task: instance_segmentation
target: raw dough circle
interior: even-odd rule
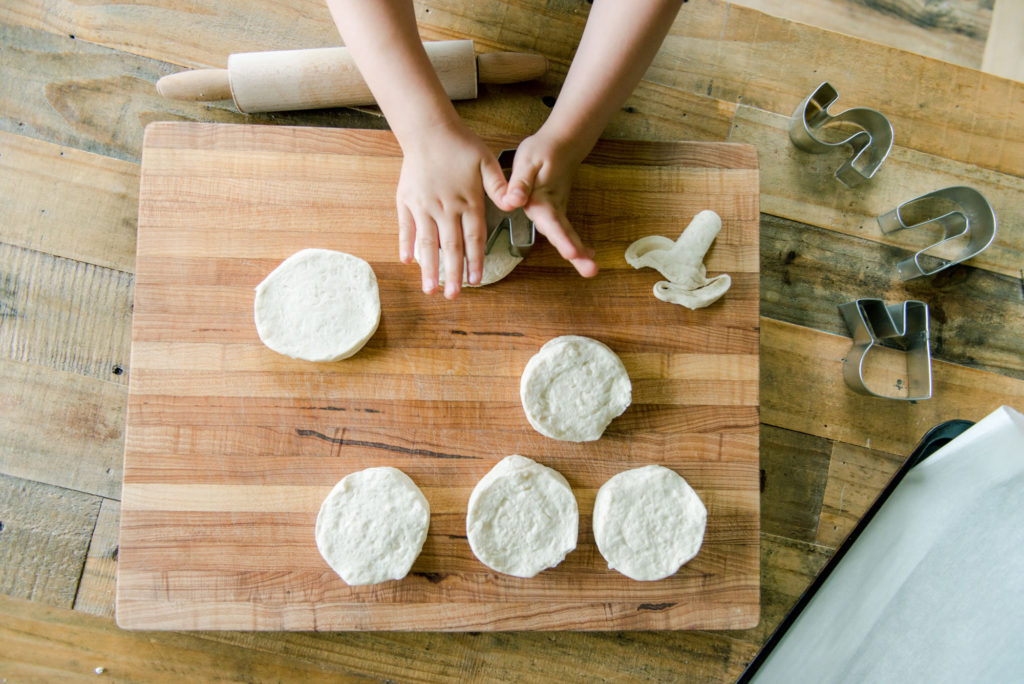
[[[304,249],[290,256],[269,274],[256,288],[254,309],[257,332],[265,345],[276,352],[295,358],[317,362],[340,360],[356,354],[373,335],[379,324],[381,309],[376,278],[368,262],[349,254],[325,249]]]
[[[651,465],[622,472],[609,479],[599,490],[594,503],[593,526],[596,543],[608,566],[635,580],[659,580],[676,573],[681,566],[696,556],[701,546],[706,526],[707,511],[699,497],[682,476],[663,466]]]
[[[482,274],[481,282],[476,285],[470,285],[468,281],[468,267],[464,260],[462,285],[468,287],[481,287],[492,284],[501,280],[511,273],[523,259],[510,254],[510,236],[508,231],[504,230],[497,237],[492,247],[491,252],[485,255]],[[444,264],[444,252],[439,249],[438,270],[438,279],[439,285],[443,286],[446,280]],[[418,247],[414,247],[415,256],[419,263]]]
[[[392,467],[374,467],[349,474],[336,485],[322,503],[316,522],[315,534],[317,547],[326,562],[348,585],[362,585],[400,579],[405,576],[420,553],[428,531],[430,514],[429,504],[418,487],[404,472]]]
[[[501,461],[478,482],[470,497],[466,522],[468,539],[473,552],[482,563],[496,571],[522,578],[533,577],[543,570],[558,565],[576,546],[579,520],[577,503],[568,483],[560,473],[521,455],[511,455]]]
[[[626,370],[618,356],[604,344],[590,338],[579,336],[561,336],[548,341],[528,362],[521,379],[520,394],[524,410],[531,425],[541,434],[554,439],[577,442],[598,440],[610,422],[625,411],[631,402],[631,383]]]

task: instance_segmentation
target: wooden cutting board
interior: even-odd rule
[[[755,626],[759,613],[758,312],[758,170],[754,147],[732,144],[602,142],[582,167],[574,186],[569,216],[597,253],[600,275],[583,281],[539,235],[540,244],[510,277],[485,289],[466,291],[454,302],[421,294],[418,269],[398,263],[394,192],[402,160],[392,134],[379,131],[158,122],[147,127],[143,152],[135,298],[117,592],[117,620],[121,627],[143,629],[380,630],[474,630],[740,629]],[[253,323],[253,287],[284,258],[305,247],[331,248],[358,255],[371,263],[379,282],[383,313],[379,330],[359,354],[338,363],[312,364],[280,356],[261,345]],[[515,452],[560,470],[574,488],[581,511],[578,548],[560,565],[528,580],[497,574],[476,561],[466,540],[464,515],[471,488],[498,460]],[[339,479],[355,470],[378,465],[398,466],[423,489],[432,511],[429,537],[409,577],[381,585],[348,588],[321,559],[314,542],[314,524],[321,501]],[[708,507],[707,533],[700,553],[675,576],[658,582],[636,582],[608,569],[594,543],[590,519],[597,488],[618,471],[653,463],[675,469],[691,483]],[[529,427],[517,395],[521,370],[544,342],[563,333],[595,337],[619,353],[633,381],[633,404],[596,443],[575,444],[546,439]],[[649,233],[677,237],[693,215],[707,207],[719,212],[725,224],[707,260],[709,273],[730,272],[734,284],[723,300],[703,310],[691,311],[654,299],[655,271],[630,269],[623,256],[630,242]],[[495,150],[516,145],[510,140],[488,140]]]

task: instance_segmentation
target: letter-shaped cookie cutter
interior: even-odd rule
[[[852,108],[833,116],[827,110],[840,97],[838,92],[829,82],[822,82],[797,108],[792,117],[789,130],[791,140],[795,146],[804,151],[817,154],[826,153],[849,143],[855,154],[835,172],[836,178],[847,186],[852,188],[873,177],[888,155],[893,145],[893,128],[888,119],[876,110],[862,107]],[[863,129],[837,142],[828,142],[819,137],[819,130],[831,124],[838,124],[844,122]]]
[[[485,254],[489,254],[502,231],[509,230],[510,244],[509,251],[512,256],[523,258],[528,254],[535,241],[535,224],[526,215],[521,207],[510,212],[505,212],[498,208],[485,194],[485,220],[487,227],[487,237],[485,245]],[[498,156],[498,161],[507,178],[510,177],[515,154],[515,149],[507,149],[500,152]]]
[[[980,192],[967,186],[953,186],[929,193],[903,203],[893,210],[877,217],[880,228],[885,233],[932,225],[942,228],[944,235],[943,239],[897,264],[899,276],[905,281],[934,274],[977,255],[989,246],[994,240],[997,228],[997,220],[993,207]],[[963,248],[955,258],[949,259],[932,254],[937,250],[963,242]],[[907,214],[922,214],[929,208],[933,209],[928,218],[908,225],[905,218]],[[941,204],[956,204],[956,209],[941,213]],[[940,207],[937,215],[934,210],[936,206]]]
[[[877,397],[912,401],[928,399],[932,394],[932,377],[929,338],[928,308],[926,303],[914,299],[887,307],[882,299],[859,299],[839,306],[839,309],[853,337],[853,345],[844,362],[844,378],[848,386],[858,393]],[[865,358],[875,345],[906,351],[907,396],[899,396],[879,393],[870,389],[866,383],[864,370]]]

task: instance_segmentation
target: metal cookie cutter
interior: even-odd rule
[[[913,401],[928,399],[932,394],[932,377],[929,338],[928,307],[926,303],[914,300],[888,306],[881,299],[859,299],[839,306],[839,309],[853,337],[853,345],[844,362],[844,378],[848,386],[858,393],[878,397]],[[876,345],[905,351],[906,358],[907,396],[900,396],[879,393],[869,388],[865,378],[864,366],[867,353]]]
[[[510,241],[509,251],[512,256],[522,258],[526,256],[534,244],[536,231],[534,223],[526,215],[522,208],[516,209],[510,212],[505,212],[500,209],[485,195],[485,219],[487,226],[487,237],[485,245],[485,254],[489,254],[502,231],[508,229]],[[507,149],[500,152],[498,156],[498,161],[507,179],[510,175],[515,154],[515,149]]]
[[[984,196],[975,189],[964,186],[953,186],[929,193],[903,203],[893,210],[876,218],[883,233],[891,233],[899,230],[933,225],[942,228],[944,235],[943,239],[898,263],[897,268],[900,276],[904,281],[934,274],[977,255],[989,246],[994,240],[997,228],[997,219],[993,208]],[[959,244],[963,245],[956,258],[945,258],[934,253],[940,250],[946,250]],[[907,223],[907,216],[918,216],[921,220],[914,223]],[[942,212],[952,205],[956,205],[952,210]]]
[[[796,109],[791,119],[789,131],[791,140],[795,146],[804,151],[817,154],[825,153],[847,144],[852,146],[854,155],[834,173],[836,178],[848,187],[853,187],[873,177],[890,152],[893,142],[893,128],[888,119],[877,110],[861,107],[849,109],[833,116],[827,110],[839,97],[838,91],[827,82],[823,82]],[[854,125],[862,129],[837,142],[828,142],[817,135],[821,128],[843,122]]]

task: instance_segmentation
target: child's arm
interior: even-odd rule
[[[608,122],[629,96],[652,61],[684,0],[595,0],[583,36],[555,105],[548,119],[536,134],[524,140],[517,150],[512,176],[505,194],[505,206],[524,206],[527,213],[563,257],[569,259],[585,277],[597,273],[592,250],[585,249],[565,215],[565,211],[572,175],[596,142]]]
[[[400,258],[405,264],[414,261],[414,243],[421,263],[423,292],[434,293],[438,283],[438,245],[444,250],[446,280],[445,297],[457,297],[461,286],[464,253],[469,271],[468,282],[479,283],[482,273],[486,230],[482,189],[502,208],[506,181],[494,154],[460,119],[429,62],[419,37],[411,1],[328,0],[327,4],[343,38],[403,150],[403,161],[397,194]]]

